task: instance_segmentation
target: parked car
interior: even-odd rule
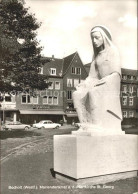
[[[4,130],[27,130],[32,126],[25,124],[20,123],[22,122],[17,121],[15,122],[7,122],[2,126]]]
[[[51,129],[55,128],[57,129],[57,128],[61,127],[61,124],[57,123],[53,123],[52,121],[48,120],[43,120],[38,123],[33,124],[33,127],[36,128],[40,129],[41,128],[53,128]]]

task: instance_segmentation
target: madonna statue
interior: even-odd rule
[[[112,42],[111,34],[109,30],[103,26],[96,26],[92,28],[90,35],[91,35],[93,50],[94,54],[90,69],[89,75],[84,82],[80,83],[76,88],[76,90],[73,94],[74,107],[75,107],[77,112],[80,123],[80,127],[79,132],[89,132],[109,134],[122,134],[121,125],[122,116],[120,102],[120,84],[121,74],[120,59],[119,54],[117,49]]]

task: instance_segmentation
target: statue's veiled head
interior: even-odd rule
[[[96,56],[98,52],[99,51],[105,49],[110,46],[113,46],[111,33],[110,32],[106,27],[98,25],[98,26],[93,27],[90,34],[91,36],[93,47],[95,57]]]

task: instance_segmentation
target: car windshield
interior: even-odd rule
[[[45,121],[41,121],[38,123],[43,123]]]

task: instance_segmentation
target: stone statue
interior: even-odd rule
[[[73,94],[74,107],[75,107],[77,112],[80,123],[80,128],[77,132],[88,132],[110,134],[121,134],[122,132],[121,127],[122,115],[120,101],[120,86],[121,74],[120,59],[119,54],[117,48],[113,45],[111,34],[107,28],[103,26],[95,26],[91,31],[91,36],[94,54],[92,62],[90,69],[89,75],[84,82],[80,83],[76,88],[76,90]]]

